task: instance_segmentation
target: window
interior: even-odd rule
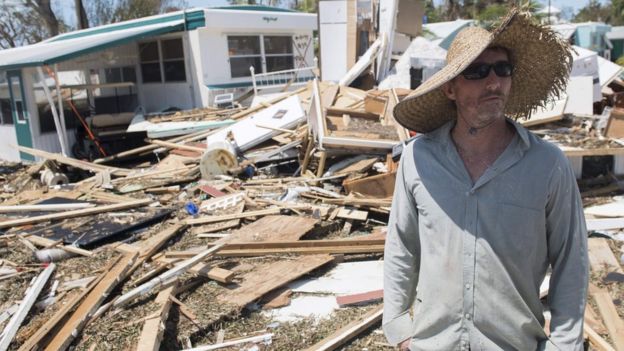
[[[294,60],[293,53],[292,38],[288,36],[264,36],[264,45],[266,60],[266,72],[271,72],[290,69],[294,68]]]
[[[2,98],[1,100],[0,98],[0,111],[1,123],[4,124],[13,124],[13,118],[10,103],[10,99],[6,99]]]
[[[20,78],[16,76],[10,76],[9,79],[9,83],[14,103],[14,107],[16,112],[17,120],[18,123],[26,123],[26,117],[24,111],[23,101],[20,80]]]
[[[253,65],[255,73],[271,72],[290,69],[294,68],[294,57],[293,52],[292,37],[288,36],[228,36],[228,49],[231,74],[232,78],[247,77],[251,75],[250,68]]]
[[[101,114],[108,113],[113,114],[125,112],[132,112],[138,107],[138,98],[134,87],[122,84],[116,85],[114,83],[136,83],[136,74],[134,66],[118,67],[106,68],[102,70],[104,83],[113,83],[107,87],[93,90],[95,109],[95,114]]]
[[[230,58],[230,65],[232,78],[251,76],[250,67],[254,67],[255,72],[260,73],[262,72],[262,60],[260,44],[260,38],[257,36],[228,36],[228,50]]]
[[[144,83],[157,82],[182,82],[186,81],[186,76],[184,54],[183,44],[181,38],[176,38],[149,42],[139,44],[139,53],[141,64],[142,79]]]
[[[163,57],[163,65],[165,76],[165,82],[177,82],[186,80],[183,45],[181,39],[172,39],[170,40],[165,40],[161,41]]]

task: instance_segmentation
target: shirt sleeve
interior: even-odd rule
[[[420,254],[420,246],[418,234],[418,212],[412,189],[417,176],[413,156],[413,143],[406,147],[397,172],[395,187],[384,253],[384,298],[383,325],[384,333],[389,343],[395,345],[413,336],[412,319],[409,310],[414,300],[418,277]]]
[[[587,232],[581,199],[572,168],[562,153],[554,167],[549,182],[549,196],[546,209],[546,216],[548,243],[548,256],[552,269],[548,298],[551,314],[550,331],[551,329],[550,341],[561,350],[583,350],[583,320],[587,294],[588,274]]]

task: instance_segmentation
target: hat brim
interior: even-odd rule
[[[465,48],[461,47],[461,56],[453,60],[396,105],[393,111],[396,122],[409,129],[421,133],[427,133],[436,129],[456,117],[455,104],[445,96],[441,87],[456,77],[476,59],[488,47],[499,46],[508,49],[511,55],[510,59],[514,66],[514,73],[509,98],[505,107],[505,114],[512,118],[524,117],[529,118],[532,111],[539,107],[545,106],[549,99],[559,96],[564,90],[572,63],[572,57],[569,45],[550,29],[532,22],[528,15],[519,13],[514,10],[506,17],[498,28],[486,35],[476,35]]]

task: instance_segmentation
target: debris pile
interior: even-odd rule
[[[381,331],[383,250],[396,170],[403,144],[411,134],[393,120],[392,109],[409,91],[402,89],[365,91],[314,80],[305,87],[250,107],[225,110],[182,111],[144,119],[152,124],[229,121],[222,125],[206,125],[181,132],[172,125],[150,137],[148,145],[91,162],[23,147],[19,150],[41,158],[41,162],[28,166],[4,163],[1,168],[0,248],[0,349],[65,349],[71,346],[78,350],[145,349],[183,349],[208,350],[231,347],[258,350],[390,349]],[[620,193],[621,179],[608,173],[579,181],[587,205],[597,205],[587,213],[590,229],[603,237],[590,239],[590,256],[593,273],[592,300],[587,309],[585,331],[590,343],[598,349],[624,348],[622,329],[622,271],[618,259],[624,225],[624,205],[603,196]],[[545,125],[529,119],[535,132],[560,143],[571,158],[589,155],[623,155],[622,141],[600,129],[601,117],[563,114],[555,121],[549,117]],[[611,118],[615,126],[618,106],[611,103]]]

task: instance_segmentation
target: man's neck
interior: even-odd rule
[[[451,131],[451,135],[456,145],[464,150],[477,155],[490,152],[493,150],[499,149],[508,145],[514,135],[513,126],[507,123],[506,118],[502,117],[492,123],[482,128],[475,128],[471,126],[462,118],[457,118],[456,124]]]

